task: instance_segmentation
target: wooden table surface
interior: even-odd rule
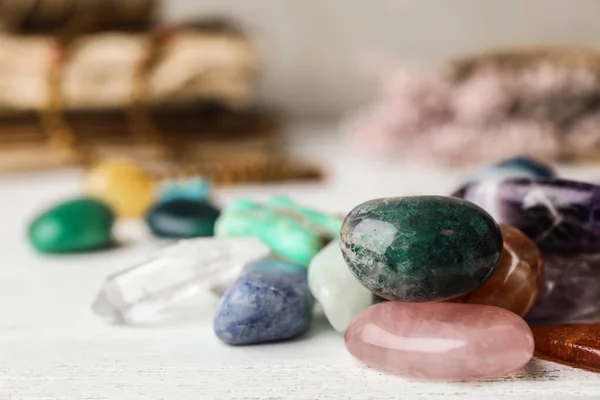
[[[150,237],[141,221],[119,222],[116,235],[124,245],[111,251],[71,256],[41,256],[32,251],[25,239],[25,229],[33,214],[52,203],[80,193],[82,172],[78,171],[51,172],[5,175],[0,178],[0,345],[0,399],[74,399],[139,400],[168,399],[178,400],[219,399],[436,399],[495,399],[511,397],[522,399],[549,399],[600,398],[600,375],[535,359],[523,370],[509,377],[474,383],[435,383],[409,380],[380,373],[359,365],[345,350],[342,337],[334,332],[322,317],[316,318],[307,334],[298,340],[276,344],[234,348],[221,344],[212,334],[211,321],[219,300],[207,296],[192,299],[169,312],[170,319],[159,325],[130,328],[106,324],[91,312],[90,305],[106,275],[142,260],[160,242]],[[296,154],[321,161],[327,168],[330,177],[323,183],[241,187],[217,190],[215,200],[222,205],[243,194],[262,200],[274,194],[285,194],[305,203],[328,211],[345,212],[360,202],[375,197],[415,194],[447,194],[464,179],[466,172],[441,169],[409,167],[394,163],[357,158],[336,135],[325,135],[335,129],[328,125],[302,125],[294,128],[290,136],[290,146]],[[566,176],[592,180],[600,177],[598,167],[561,168]]]

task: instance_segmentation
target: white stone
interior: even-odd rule
[[[174,245],[159,250],[155,256],[145,262],[108,277],[92,306],[95,313],[116,323],[131,324],[154,322],[160,320],[160,311],[179,301],[203,291],[219,293],[237,277],[247,263],[269,256],[270,249],[255,238],[218,238],[212,237],[183,240]]]
[[[369,290],[362,286],[346,265],[338,241],[333,241],[318,253],[310,263],[308,271],[308,279],[309,287],[313,295],[320,303],[328,320],[336,331],[344,333],[352,320],[357,315],[363,310],[373,304],[374,296]]]

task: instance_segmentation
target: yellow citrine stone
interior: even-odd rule
[[[127,218],[137,218],[143,216],[155,200],[155,181],[134,162],[127,160],[108,160],[97,165],[88,172],[85,178],[85,191],[90,195],[101,199],[112,206],[120,217]]]

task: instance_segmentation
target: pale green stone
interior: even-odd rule
[[[341,218],[306,207],[296,203],[292,200],[283,196],[275,196],[268,201],[267,206],[284,211],[295,213],[306,219],[309,223],[314,225],[327,234],[337,238],[341,228],[343,222]]]
[[[287,198],[275,197],[269,202],[263,205],[247,199],[238,199],[223,210],[215,226],[215,235],[225,237],[236,237],[251,236],[259,239],[270,248],[278,256],[297,264],[307,266],[317,252],[334,237],[338,237],[342,221],[340,218],[323,213],[298,205]]]
[[[313,259],[309,266],[308,273],[308,284],[313,295],[320,303],[328,320],[336,331],[344,333],[354,317],[374,303],[374,297],[371,292],[362,285],[349,269],[343,257],[338,241],[332,242],[320,251]]]

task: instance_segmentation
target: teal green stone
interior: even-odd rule
[[[487,281],[498,265],[503,247],[503,241],[499,227],[488,213],[472,203],[454,198],[437,196],[418,196],[414,197],[386,198],[368,201],[356,207],[347,215],[342,226],[340,242],[343,255],[350,269],[363,285],[377,295],[390,300],[419,302],[424,301],[441,301],[469,293]]]
[[[158,237],[181,239],[213,236],[215,222],[220,215],[220,211],[210,203],[181,198],[159,203],[149,211],[146,220],[148,226],[153,234]]]
[[[296,213],[318,228],[330,235],[337,237],[340,231],[342,223],[342,219],[336,216],[309,208],[296,203],[292,200],[283,196],[274,196],[267,203],[267,207],[271,207],[282,212],[286,212]]]
[[[194,178],[188,179],[162,182],[160,186],[160,194],[159,196],[161,204],[169,201],[182,199],[196,201],[208,201],[211,191],[210,184],[205,180],[198,178]]]
[[[261,204],[247,199],[239,199],[225,208],[215,225],[215,235],[234,237],[252,236],[257,238],[269,247],[278,256],[297,264],[307,266],[318,251],[334,237],[338,237],[342,222],[340,218],[301,206],[284,197],[275,197],[265,204]]]
[[[91,251],[109,247],[112,243],[112,229],[115,219],[115,215],[109,206],[102,202],[91,198],[81,198],[62,203],[42,213],[30,225],[28,231],[28,238],[33,247],[42,253],[70,253]]]

